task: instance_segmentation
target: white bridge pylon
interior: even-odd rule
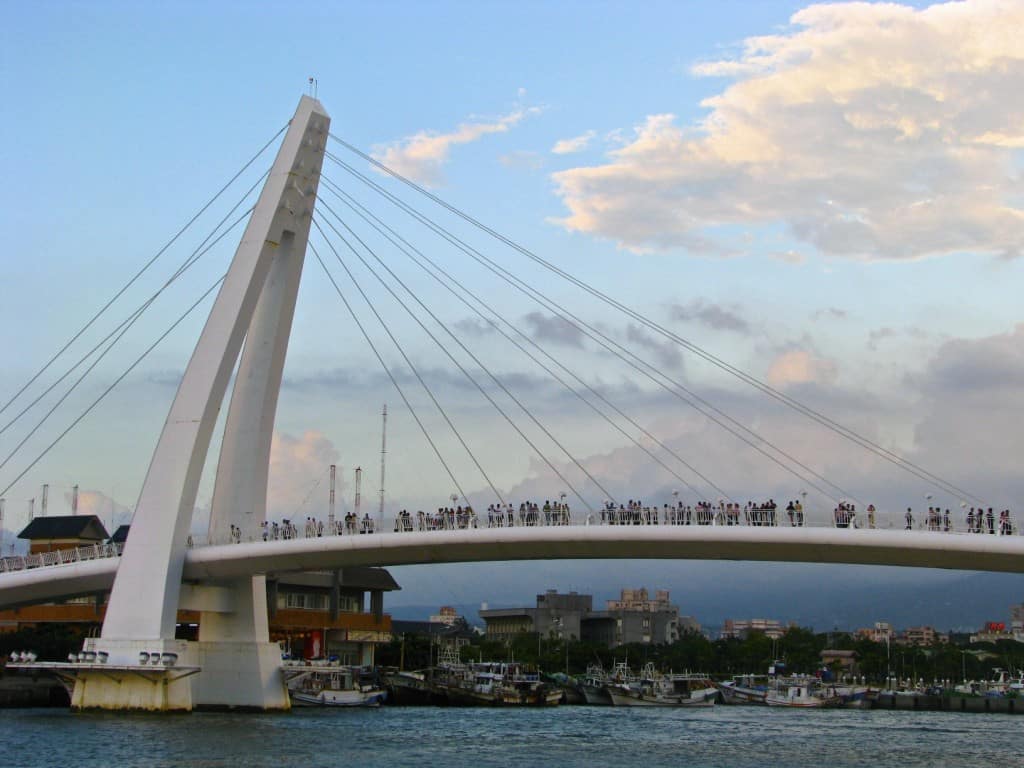
[[[198,667],[197,675],[165,679],[157,686],[147,676],[117,678],[80,672],[71,704],[77,708],[190,709],[194,706],[239,706],[263,709],[288,708],[288,697],[280,675],[280,651],[268,641],[264,577],[246,576],[216,585],[218,595],[232,594],[230,611],[212,589],[209,610],[203,612],[198,644],[174,641],[187,541],[200,478],[231,375],[238,364],[216,475],[210,527],[211,541],[225,540],[231,525],[241,528],[246,537],[255,536],[265,516],[268,464],[276,407],[298,288],[331,120],[317,100],[302,96],[180,384],[147,472],[112,590],[101,637],[87,642],[86,652],[106,653],[110,664],[136,664],[142,652]]]

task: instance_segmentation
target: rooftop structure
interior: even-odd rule
[[[94,515],[69,515],[65,516],[36,517],[18,534],[18,538],[28,540],[30,553],[51,552],[95,544],[106,541],[109,535],[99,518]]]

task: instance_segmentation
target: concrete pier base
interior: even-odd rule
[[[91,659],[59,671],[75,678],[70,707],[76,710],[190,711],[194,708],[192,679],[198,672],[194,650],[187,641],[171,640],[144,641],[140,640],[116,641],[88,638],[82,650]],[[100,653],[107,655],[100,660]]]
[[[93,638],[86,641],[83,652],[90,655],[90,661],[76,665],[61,665],[65,676],[73,674],[74,686],[71,698],[72,709],[165,712],[188,712],[197,709],[243,709],[257,711],[287,711],[291,705],[282,673],[280,647],[275,643],[266,642],[116,641]],[[91,655],[102,653],[108,654],[103,662],[93,661]]]

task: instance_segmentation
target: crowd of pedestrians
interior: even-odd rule
[[[782,511],[774,500],[744,503],[700,501],[692,505],[679,502],[659,506],[632,499],[625,503],[606,502],[599,510],[574,519],[569,505],[563,501],[523,502],[516,506],[511,503],[490,504],[481,519],[470,505],[439,508],[434,512],[400,510],[394,521],[393,532],[420,532],[464,529],[548,526],[566,526],[570,524],[704,526],[801,527],[805,526],[805,511],[801,500],[788,501]],[[324,521],[310,515],[301,528],[290,520],[266,521],[261,524],[261,539],[268,541],[340,535],[371,534],[377,532],[377,522],[366,513],[362,517],[351,511],[339,519]],[[971,508],[966,511],[966,529],[968,533],[1010,535],[1017,532],[1008,509],[997,512],[992,508]],[[833,525],[837,528],[877,528],[876,507],[870,503],[861,514],[853,503],[841,502],[833,509]],[[909,506],[903,516],[904,528],[948,533],[955,529],[950,510],[932,506],[919,522]],[[242,541],[242,529],[231,525],[230,540],[237,543]]]

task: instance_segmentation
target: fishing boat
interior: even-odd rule
[[[435,682],[438,691],[444,695],[449,705],[458,706],[556,706],[562,701],[562,689],[542,682],[539,673],[526,671],[520,664],[513,662],[478,662],[465,665],[463,674],[450,674],[439,677]]]
[[[693,674],[661,674],[654,669],[653,664],[646,664],[638,682],[608,685],[607,690],[614,706],[706,707],[713,706],[718,695],[718,690],[714,683],[705,675]]]
[[[738,675],[729,680],[717,684],[723,703],[730,705],[764,705],[769,688],[769,677],[762,675]]]
[[[387,703],[399,706],[422,706],[444,704],[445,700],[434,691],[430,677],[432,670],[423,671],[394,671],[384,675],[384,681],[388,694]]]
[[[770,707],[811,708],[837,707],[842,705],[842,698],[836,694],[834,689],[824,687],[817,678],[809,677],[800,677],[796,678],[777,678],[775,684],[765,695],[765,704]]]
[[[378,707],[385,701],[387,693],[373,678],[369,672],[358,668],[335,665],[285,667],[286,680],[292,704],[296,706],[351,707]]]
[[[609,677],[600,664],[588,666],[586,673],[580,682],[579,689],[583,697],[585,704],[595,706],[612,706],[612,701],[606,689]]]

